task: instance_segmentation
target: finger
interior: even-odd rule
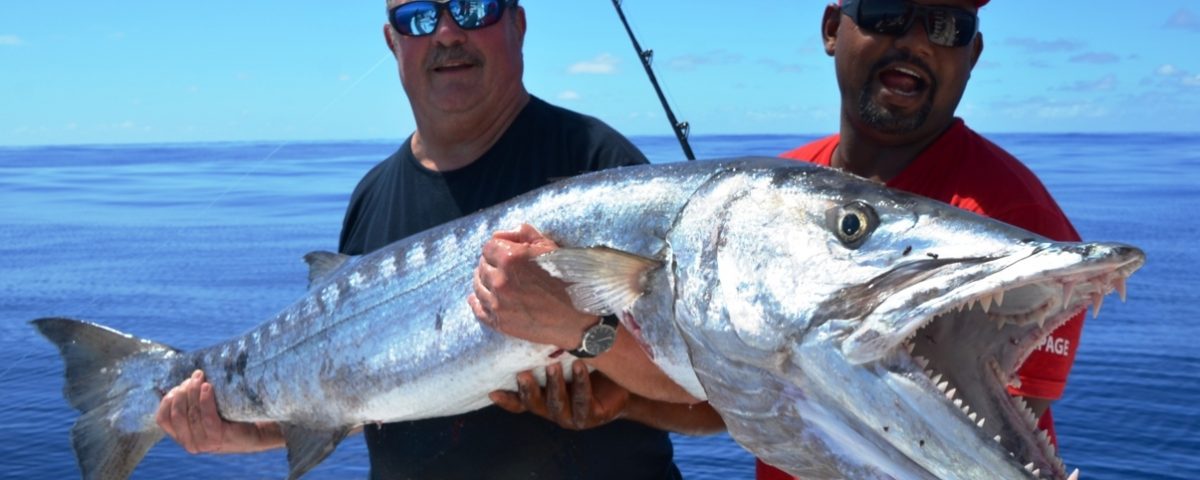
[[[206,382],[201,385],[199,401],[203,430],[209,442],[207,446],[206,450],[211,451],[219,451],[224,441],[224,424],[216,404],[215,395],[212,385]]]
[[[201,411],[201,403],[200,399],[203,383],[203,374],[198,371],[191,376],[188,394],[187,417],[195,448],[203,452],[209,441],[203,422]]]
[[[489,393],[489,398],[494,404],[507,411],[513,413],[523,413],[528,411],[523,404],[520,396],[515,392],[498,390]]]
[[[189,377],[176,389],[171,414],[171,422],[176,433],[175,437],[176,441],[190,453],[196,453],[192,439],[189,421],[187,416],[188,404],[188,388],[192,381]]]
[[[530,371],[525,371],[518,374],[517,378],[518,386],[518,395],[525,409],[540,416],[546,416],[546,407],[541,388]]]
[[[570,406],[567,401],[567,395],[565,382],[563,378],[561,364],[556,363],[548,366],[546,369],[547,378],[545,387],[546,393],[546,406],[550,418],[563,426],[567,426],[572,425],[571,419],[572,417]]]
[[[170,390],[161,400],[156,416],[156,422],[160,428],[162,428],[173,440],[176,436],[175,430],[171,421],[171,413],[173,406],[174,396],[179,387],[175,387]]]
[[[582,361],[577,361],[572,364],[573,370],[573,374],[571,398],[572,408],[572,421],[577,428],[584,428],[587,424],[593,410],[592,394],[590,381],[586,366]]]

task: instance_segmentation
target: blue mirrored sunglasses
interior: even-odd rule
[[[976,14],[960,8],[936,6],[921,6],[905,0],[842,0],[841,5],[842,12],[851,18],[861,29],[879,34],[894,36],[903,36],[918,19],[923,20],[928,40],[935,44],[948,47],[959,47],[969,45],[978,32],[979,20]]]
[[[388,10],[389,23],[401,34],[407,36],[426,36],[436,32],[442,11],[447,11],[458,26],[465,30],[485,28],[498,22],[507,8],[516,5],[518,0],[470,0],[426,1],[422,0],[400,4]]]

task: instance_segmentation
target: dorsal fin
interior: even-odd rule
[[[660,261],[608,247],[592,247],[588,248],[562,248],[539,256],[534,260],[551,275],[570,284],[567,289],[573,304],[580,311],[596,315],[616,314],[630,308],[637,299],[645,293],[648,273],[662,265]]]
[[[347,255],[340,254],[324,251],[315,251],[305,254],[304,259],[309,266],[308,284],[309,290],[315,285],[322,283],[330,274],[336,271],[348,261],[351,257]]]

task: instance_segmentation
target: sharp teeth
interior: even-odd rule
[[[977,418],[977,414],[975,413],[970,413],[968,416],[968,418],[974,422]]]
[[[1034,471],[1035,466],[1033,462],[1027,463],[1029,464],[1024,465],[1024,469],[1030,472]]]
[[[937,385],[940,391],[945,392],[947,388],[948,384],[948,381],[943,381]]]
[[[1092,303],[1093,313],[1092,317],[1093,319],[1097,318],[1102,306],[1103,302],[1103,295],[1095,292],[1092,296]]]
[[[1063,284],[1063,296],[1062,309],[1065,310],[1071,302],[1071,299],[1073,294],[1074,284],[1073,282],[1067,282]]]
[[[1021,382],[1019,377],[1014,377],[1012,381],[1010,383],[1013,387],[1018,389],[1021,388]]]
[[[954,402],[953,402],[956,407],[961,408],[963,403],[961,399],[954,399]]]
[[[931,380],[933,384],[937,385],[941,380],[942,376],[943,375],[939,373],[937,374],[932,376]]]
[[[915,347],[915,343],[907,343],[906,348],[908,353],[911,354],[913,353]]]
[[[915,362],[923,369],[928,367],[929,361],[927,358],[920,356],[917,356],[913,357]]]
[[[983,428],[984,424],[986,419],[981,417],[977,423],[977,425],[979,428]],[[999,441],[999,437],[997,434],[996,440]]]
[[[1004,296],[1004,291],[1000,290],[1002,291],[997,291],[994,296],[995,304],[996,306],[1000,306],[1003,302]]]
[[[1034,469],[1032,472],[1032,474],[1036,477],[1040,476],[1040,469]]]
[[[1071,474],[1068,478],[1068,480],[1078,480],[1080,471],[1077,467]]]
[[[1118,277],[1113,283],[1114,288],[1116,289],[1119,295],[1120,300],[1124,303],[1126,300],[1126,281],[1124,277]]]
[[[993,440],[997,442],[997,443],[1001,443],[1001,436],[999,435],[997,435],[993,437]],[[981,423],[982,425],[982,420]]]
[[[980,303],[983,311],[986,315],[990,309],[992,301],[992,297],[990,295],[986,295],[980,299]]]
[[[956,388],[952,388],[945,392],[945,395],[948,399],[955,400]]]

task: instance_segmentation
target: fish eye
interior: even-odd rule
[[[860,201],[856,201],[830,209],[827,213],[827,220],[830,228],[841,243],[849,248],[857,248],[862,244],[878,224],[878,217],[870,206]]]

